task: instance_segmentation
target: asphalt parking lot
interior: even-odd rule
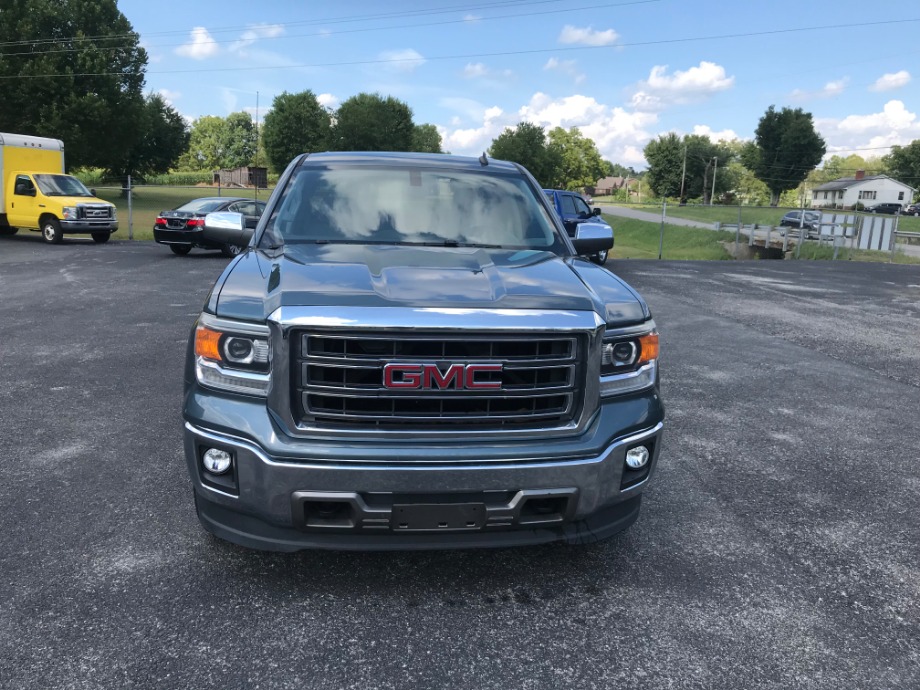
[[[207,538],[197,524],[182,452],[180,415],[182,362],[188,330],[226,259],[200,251],[181,258],[152,243],[66,241],[55,248],[20,236],[0,239],[0,416],[0,688],[916,688],[920,677],[920,267],[821,262],[613,262],[612,267],[647,297],[662,333],[663,393],[669,410],[661,463],[638,524],[612,541],[585,547],[552,546],[503,551],[363,554],[318,552],[286,555],[253,553]]]

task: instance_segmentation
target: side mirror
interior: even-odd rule
[[[589,255],[611,249],[614,243],[613,231],[611,227],[605,224],[597,223],[580,223],[576,229],[573,244],[578,255]]]
[[[242,214],[233,212],[216,212],[205,215],[202,237],[207,241],[222,244],[228,244],[243,247],[249,244],[254,230],[245,228],[245,219]]]
[[[90,191],[90,193],[93,197],[97,197],[97,192],[95,188],[92,188],[88,191]]]
[[[601,215],[601,208],[596,206],[593,210],[592,215],[596,217],[600,217]]]

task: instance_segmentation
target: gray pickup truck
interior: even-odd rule
[[[298,156],[283,174],[246,251],[231,261],[214,286],[190,337],[185,378],[185,449],[198,515],[205,529],[223,539],[256,549],[417,549],[523,545],[561,540],[576,544],[606,538],[632,525],[659,455],[664,412],[659,393],[658,334],[648,306],[636,292],[608,270],[578,257],[610,248],[610,226],[583,223],[571,239],[535,181],[520,165],[494,160],[423,154],[326,153]],[[239,214],[211,214],[204,226],[213,236],[246,232]]]

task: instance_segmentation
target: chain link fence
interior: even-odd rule
[[[806,258],[883,260],[920,262],[920,216],[876,214],[839,209],[713,205],[683,205],[665,202],[654,204],[626,204],[608,205],[601,199],[593,202],[615,220],[633,219],[656,223],[659,227],[656,246],[650,246],[651,237],[644,237],[643,247],[659,258],[681,258],[679,250],[688,243],[687,238],[694,235],[702,244],[706,238],[704,231],[720,232],[709,243],[720,243],[731,257],[739,259],[759,258],[792,259]],[[646,226],[646,234],[652,231]]]
[[[117,236],[133,240],[146,240],[153,239],[153,229],[156,217],[164,211],[174,209],[194,199],[209,197],[243,198],[267,200],[273,188],[238,187],[234,186],[230,187],[217,184],[200,184],[192,186],[170,185],[135,185],[130,178],[124,181],[104,181],[92,187],[98,197],[116,205],[120,227]]]

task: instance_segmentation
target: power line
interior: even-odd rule
[[[332,31],[322,31],[304,34],[289,34],[274,36],[259,37],[259,41],[311,37],[324,37],[335,35],[427,27],[467,23],[467,19],[441,20],[440,21],[378,27],[369,27]],[[581,11],[657,3],[662,0],[632,0],[627,2],[609,3],[540,11],[534,12],[498,15],[483,17],[479,21],[548,15]],[[31,56],[77,52],[84,49],[79,47],[34,51],[24,51],[12,53],[0,53],[0,57]],[[208,44],[235,44],[245,39],[235,38],[223,40],[210,40]],[[159,44],[144,46],[146,48],[165,48],[186,45],[186,41],[181,43]],[[107,51],[122,50],[123,46],[96,47],[97,51]]]
[[[429,15],[446,14],[457,11],[465,11],[566,2],[571,0],[499,0],[501,1],[475,5],[456,5],[438,9],[408,10],[366,15],[349,15],[337,17],[283,22],[267,22],[257,25],[242,25],[210,29],[209,33],[224,33],[282,24],[289,26],[336,24]],[[112,40],[135,37],[139,35],[136,31],[118,34],[87,36],[77,36],[62,38],[48,38],[18,41],[0,42],[0,47],[52,44],[65,40],[78,41]],[[148,33],[147,36],[187,35],[192,29]]]
[[[439,61],[534,54],[648,46],[732,39],[847,28],[888,25],[920,22],[920,18],[909,19],[802,27],[762,31],[656,40],[627,43],[620,43],[610,46],[584,46],[558,47],[510,51],[503,51],[408,58],[375,59],[318,63],[302,63],[290,65],[282,65],[218,68],[205,68],[186,70],[163,70],[150,72],[146,74],[180,74],[214,72],[236,72],[285,69],[338,67],[415,62],[422,61]],[[121,72],[86,72],[82,73],[37,74],[0,76],[0,80],[32,78],[119,76]]]

